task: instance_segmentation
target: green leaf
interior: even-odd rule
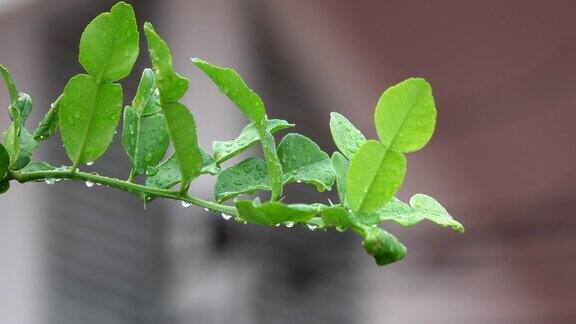
[[[143,70],[143,71],[137,92],[132,102],[132,107],[139,116],[146,116],[158,113],[161,111],[160,103],[159,98],[159,91],[156,84],[154,72],[151,69],[147,68]]]
[[[56,168],[52,166],[45,162],[33,162],[31,163],[30,163],[20,170],[21,173],[28,173],[42,171],[46,171],[55,170]],[[39,180],[42,181],[44,180]]]
[[[160,93],[160,99],[163,105],[164,104],[176,102],[187,92],[189,85],[189,81],[176,73],[173,67],[172,58],[170,51],[166,43],[155,31],[152,24],[147,21],[144,25],[144,29],[146,37],[158,88]]]
[[[148,175],[146,182],[147,186],[155,187],[164,189],[168,189],[181,182],[181,178],[179,164],[175,155],[173,155],[156,167],[148,169],[147,173]],[[210,156],[210,155],[200,148],[202,159],[202,174],[217,174],[221,171],[214,161]]]
[[[193,58],[192,62],[206,74],[233,103],[247,116],[251,123],[255,124],[262,128],[266,123],[266,118],[264,104],[260,97],[251,89],[247,85],[237,72],[229,68],[220,67],[209,63],[198,58]]]
[[[20,96],[17,101],[16,104],[11,107],[11,116],[14,121],[14,109],[18,111],[20,116],[19,120],[21,125],[24,125],[25,122],[29,116],[31,112],[32,108],[32,101],[31,97],[27,94],[21,92]]]
[[[213,158],[213,157],[209,155],[206,151],[201,148],[200,147],[200,151],[202,158],[202,167],[201,174],[208,174],[215,175],[219,174],[221,170],[219,166]]]
[[[330,115],[330,128],[333,139],[338,148],[346,158],[351,159],[358,150],[362,144],[366,142],[365,136],[347,119],[342,115],[336,112],[332,112]]]
[[[342,205],[347,206],[346,197],[346,178],[348,171],[349,165],[349,161],[342,154],[338,152],[334,152],[331,159],[331,163],[334,170],[338,193],[340,202]]]
[[[19,135],[21,130],[20,115],[18,111],[15,111],[15,115],[16,119],[11,123],[8,129],[4,135],[4,146],[10,157],[10,167],[14,166],[20,155],[20,137]]]
[[[214,65],[197,58],[192,58],[193,63],[200,68],[239,109],[247,116],[251,123],[255,125],[260,138],[269,175],[272,194],[272,200],[278,200],[282,194],[282,169],[277,155],[273,136],[266,130],[267,118],[262,100],[253,90],[249,88],[236,71]]]
[[[8,69],[1,65],[0,66],[0,73],[2,76],[10,97],[11,101],[11,105],[15,105],[19,97],[19,93],[16,86],[12,76]]]
[[[391,234],[377,227],[364,227],[364,238],[363,245],[368,254],[373,256],[376,262],[379,266],[383,266],[395,262],[399,261],[404,258],[407,252],[406,247],[395,237]]]
[[[166,124],[166,120],[163,114],[159,113],[146,116],[139,116],[138,111],[130,106],[127,106],[124,111],[124,121],[122,137],[122,141],[125,151],[130,159],[132,167],[138,174],[144,174],[149,167],[157,165],[164,157],[169,145],[169,137]]]
[[[346,209],[340,206],[330,206],[323,209],[321,213],[322,218],[324,227],[335,227],[339,229],[339,230],[343,230],[356,227],[355,226],[356,221],[353,215]]]
[[[250,158],[221,171],[216,182],[214,192],[216,200],[219,203],[245,193],[252,193],[258,190],[270,190],[266,162],[258,158]]]
[[[202,157],[197,143],[196,124],[191,112],[183,105],[179,103],[163,104],[162,109],[165,115],[168,132],[172,140],[176,156],[178,161],[181,174],[181,189],[184,190],[192,179],[196,178],[200,174],[202,167]]]
[[[63,95],[60,95],[52,105],[40,123],[38,127],[34,133],[34,139],[39,142],[48,139],[55,134],[59,126],[59,105],[61,98],[62,100]]]
[[[251,123],[243,129],[238,137],[232,140],[226,141],[215,141],[212,145],[214,157],[217,163],[221,163],[241,153],[259,141],[260,139],[258,131],[254,125]],[[275,119],[271,119],[267,121],[266,131],[272,134],[284,129],[295,126],[293,124],[289,124],[287,121]]]
[[[381,142],[386,147],[391,150],[399,152],[411,152],[416,151],[423,147],[429,140],[433,134],[436,120],[436,110],[431,87],[424,79],[418,78],[410,78],[386,90],[382,95],[378,101],[374,116],[377,132]]]
[[[63,142],[69,157],[76,165],[96,160],[104,153],[112,141],[120,118],[122,102],[122,87],[118,84],[99,83],[91,76],[81,74],[71,78],[64,90],[64,95],[60,102],[60,124]]]
[[[346,180],[346,195],[348,203],[353,212],[367,214],[371,213],[379,209],[393,197],[400,187],[403,181],[406,171],[406,158],[400,153],[388,150],[378,141],[370,140],[362,145],[352,160],[349,169]]]
[[[0,144],[0,180],[4,179],[9,169],[10,163],[10,157],[4,146]]]
[[[88,73],[96,79],[99,84],[102,81],[116,81],[128,76],[138,56],[139,50],[139,36],[134,12],[132,6],[123,2],[119,2],[111,8],[110,12],[106,12],[99,15],[89,23],[82,34],[80,45],[79,59],[81,64]]]
[[[290,133],[284,137],[278,146],[277,150],[281,165],[284,178],[284,183],[297,182],[303,182],[316,185],[319,191],[330,190],[335,177],[330,158],[327,153],[323,152],[318,145],[308,138],[302,135],[294,133]]]
[[[19,138],[20,145],[19,156],[14,166],[13,170],[19,170],[23,168],[30,163],[30,158],[34,149],[36,148],[38,144],[32,135],[28,131],[25,127],[22,127],[20,134],[20,140]]]
[[[284,223],[285,224],[305,223],[311,219],[320,212],[320,207],[315,205],[297,204],[286,204],[276,201],[267,202],[260,204],[259,201],[240,201],[235,204],[239,214],[239,219],[247,222],[270,226]]]
[[[376,212],[380,221],[393,221],[405,227],[411,227],[421,222],[422,220],[427,219],[443,227],[449,227],[456,231],[463,233],[465,228],[451,216],[442,205],[433,198],[423,194],[415,194],[410,200],[410,205],[406,204],[395,198],[384,206],[384,207]]]

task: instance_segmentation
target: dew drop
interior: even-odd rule
[[[301,183],[303,181],[299,179],[295,181],[298,183]]]
[[[286,222],[285,225],[287,228],[292,228],[294,226],[294,222]]]
[[[92,166],[94,163],[94,161],[89,161],[91,162],[87,162],[86,165],[88,166]]]
[[[208,208],[204,208],[204,211],[208,212],[210,210]]]
[[[346,228],[342,226],[337,226],[336,229],[338,232],[345,232],[346,230]]]
[[[94,182],[90,181],[86,181],[85,183],[88,188],[90,188],[94,186]]]
[[[222,218],[225,220],[230,220],[232,217],[232,215],[224,214],[226,213],[221,213]]]
[[[56,179],[51,178],[47,178],[46,180],[45,178],[45,183],[49,185],[50,185],[54,184],[55,180]]]
[[[187,201],[182,201],[181,204],[184,208],[187,208],[191,206],[191,203],[185,202]]]

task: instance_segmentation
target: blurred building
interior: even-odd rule
[[[304,229],[271,229],[232,223],[193,207],[186,209],[173,202],[156,201],[144,211],[138,200],[127,194],[76,183],[15,185],[0,201],[0,323],[439,323],[576,323],[576,282],[571,276],[576,272],[575,167],[574,135],[576,66],[574,3],[570,1],[463,1],[282,1],[245,0],[234,1],[134,0],[140,25],[150,19],[173,50],[176,69],[191,79],[191,88],[184,100],[197,117],[201,145],[209,149],[211,141],[235,137],[247,121],[188,60],[194,56],[237,69],[265,100],[269,115],[297,123],[296,131],[316,139],[325,150],[335,150],[328,129],[329,111],[340,111],[371,137],[375,136],[371,114],[382,90],[410,76],[425,76],[433,85],[439,113],[437,134],[424,151],[409,155],[409,169],[402,199],[420,191],[435,196],[468,228],[463,236],[426,223],[408,231],[392,225],[389,230],[405,241],[410,253],[403,262],[381,269],[363,252],[359,239],[350,234],[310,232]],[[77,61],[77,47],[83,27],[97,14],[108,9],[115,1],[0,0],[0,63],[10,68],[20,88],[35,99],[31,126],[39,120],[71,76],[82,71]],[[129,165],[118,139],[106,155],[89,169],[125,178]],[[69,163],[57,136],[34,155],[58,165]],[[144,44],[133,75],[122,82],[127,102],[132,99],[140,71],[149,64]],[[328,196],[315,194],[313,188],[290,186],[286,189],[293,202]],[[204,197],[211,196],[211,179],[204,179],[191,190]],[[7,93],[0,89],[0,103],[8,104]],[[8,115],[0,115],[1,128],[7,128]]]

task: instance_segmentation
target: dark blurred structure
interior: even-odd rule
[[[212,140],[235,137],[246,121],[187,60],[195,55],[225,66],[234,66],[262,96],[272,116],[296,122],[298,131],[316,139],[327,150],[334,150],[327,128],[330,110],[348,115],[366,134],[373,137],[372,112],[383,89],[411,75],[425,76],[433,85],[439,113],[437,134],[425,150],[409,156],[409,171],[401,198],[423,191],[440,199],[467,228],[462,236],[426,223],[408,231],[391,225],[390,230],[406,242],[410,254],[402,263],[379,269],[364,252],[357,237],[338,233],[311,233],[303,229],[270,229],[231,223],[197,209],[184,209],[171,202],[154,202],[145,212],[134,197],[101,188],[86,189],[75,183],[16,186],[0,199],[0,323],[11,323],[485,323],[575,323],[576,274],[575,161],[574,137],[576,65],[574,1],[359,1],[325,0],[266,1],[262,0],[223,1],[146,0],[134,2],[140,24],[151,19],[173,49],[176,68],[191,79],[191,91],[184,99],[197,116],[202,146],[208,148]],[[71,76],[82,71],[76,58],[80,33],[92,17],[109,8],[114,1],[0,1],[0,62],[12,70],[20,87],[34,97],[36,123]],[[129,165],[118,142],[92,169],[121,177]],[[62,164],[68,163],[58,138],[36,153],[38,157]],[[132,98],[140,70],[149,64],[144,45],[133,76],[123,82],[126,102]],[[290,200],[309,200],[315,193],[309,187],[289,186]],[[209,196],[211,181],[205,179],[191,190]],[[0,102],[8,102],[6,92],[0,89]],[[8,119],[4,113],[0,118],[4,128]],[[223,126],[211,127],[217,119]]]

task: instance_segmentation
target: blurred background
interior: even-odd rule
[[[239,224],[193,207],[185,209],[174,201],[155,201],[145,210],[132,195],[99,187],[88,189],[81,183],[13,185],[9,193],[0,196],[0,323],[17,324],[56,323],[495,323],[576,323],[576,130],[576,63],[575,1],[531,1],[249,0],[225,1],[133,0],[140,24],[150,19],[172,48],[177,71],[191,79],[191,88],[184,101],[197,117],[201,145],[209,149],[212,141],[236,137],[247,121],[188,60],[194,56],[237,69],[266,102],[269,116],[297,123],[295,130],[317,140],[325,151],[334,151],[328,127],[329,111],[337,111],[349,117],[368,137],[375,137],[372,115],[377,100],[384,89],[410,76],[423,76],[433,84],[439,115],[436,135],[426,149],[410,155],[408,173],[400,198],[405,199],[418,192],[428,193],[442,202],[468,229],[464,235],[426,223],[409,230],[392,225],[386,227],[406,243],[410,253],[404,261],[381,269],[364,252],[359,238],[351,234],[311,232],[303,228],[266,228]],[[0,62],[12,71],[21,90],[32,95],[35,109],[28,125],[36,125],[71,76],[83,72],[77,60],[79,37],[86,24],[100,12],[108,10],[115,1],[29,0],[0,0]],[[88,170],[125,178],[130,167],[117,137],[114,146]],[[57,136],[39,148],[34,157],[57,165],[69,163]],[[126,103],[132,98],[141,70],[149,64],[145,44],[132,76],[122,81]],[[288,186],[291,202],[330,198],[304,186]],[[209,199],[212,179],[202,179],[191,191]],[[8,95],[2,86],[0,102],[8,106]],[[0,126],[8,127],[8,114],[0,115]]]

